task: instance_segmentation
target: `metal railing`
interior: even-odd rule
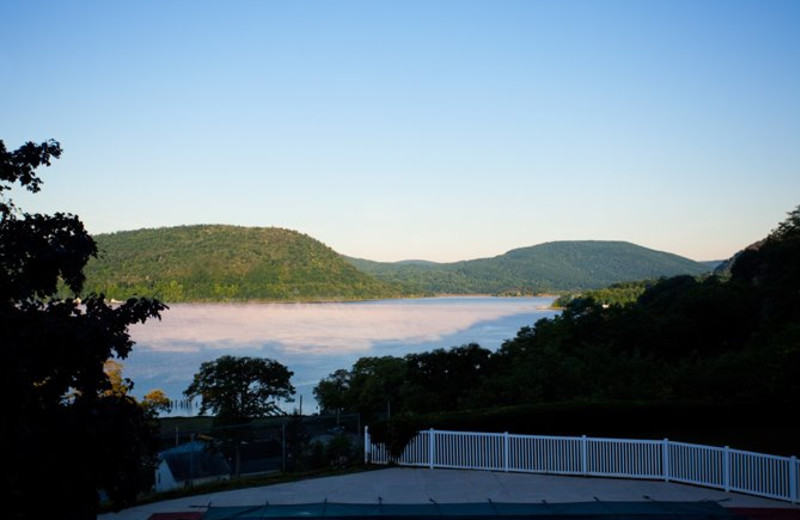
[[[534,473],[639,479],[663,480],[708,487],[797,503],[799,494],[800,466],[796,457],[782,457],[732,449],[660,440],[642,440],[576,437],[566,437],[426,430],[420,432],[409,442],[400,456],[393,459],[384,444],[373,444],[368,429],[365,428],[365,462],[376,464],[394,463],[404,466]]]

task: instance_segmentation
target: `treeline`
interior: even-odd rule
[[[604,288],[592,290],[580,293],[568,293],[560,296],[554,301],[553,306],[559,308],[564,308],[571,302],[576,299],[590,299],[602,305],[624,305],[635,302],[646,290],[656,284],[659,280],[646,280],[616,283]]]
[[[474,344],[399,357],[362,357],[349,370],[341,369],[321,381],[314,391],[323,411],[358,412],[368,419],[456,410],[472,410],[531,403],[637,401],[663,402],[686,401],[712,403],[778,402],[797,404],[800,393],[800,206],[757,248],[747,249],[737,257],[728,278],[680,276],[619,288],[623,294],[641,293],[628,301],[597,300],[589,294],[569,301],[561,314],[522,329],[495,353]]]

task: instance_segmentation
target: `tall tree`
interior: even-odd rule
[[[95,519],[101,488],[118,507],[132,503],[139,492],[150,487],[154,454],[150,425],[142,408],[130,397],[114,392],[103,363],[111,357],[126,358],[133,345],[128,333],[128,325],[159,316],[166,307],[156,300],[132,299],[113,307],[100,295],[89,295],[79,300],[84,281],[83,270],[88,260],[97,254],[97,247],[77,216],[60,213],[49,215],[24,213],[6,196],[16,185],[37,193],[42,183],[35,170],[62,156],[61,146],[55,141],[28,143],[10,152],[0,139],[0,349],[0,395],[5,395],[3,441],[0,445],[0,487],[4,490],[3,515],[9,518],[54,518]],[[70,296],[58,297],[60,284]]]
[[[313,393],[323,413],[336,413],[338,418],[339,413],[347,408],[349,399],[350,381],[351,373],[344,369],[338,369],[327,377],[322,379],[317,386],[314,387]]]
[[[209,411],[215,414],[217,424],[242,424],[257,418],[279,414],[280,410],[278,404],[280,400],[291,402],[295,390],[289,381],[293,373],[280,363],[270,359],[246,357],[223,356],[213,361],[201,363],[199,372],[194,375],[193,383],[183,392],[188,398],[201,397],[201,415]]]
[[[199,372],[194,375],[193,381],[183,394],[190,399],[199,396],[201,400],[200,415],[210,411],[215,414],[214,424],[221,426],[241,426],[224,429],[221,433],[227,445],[232,446],[235,460],[234,473],[238,478],[241,470],[241,454],[242,444],[248,440],[252,434],[246,426],[253,419],[280,414],[279,400],[290,402],[295,391],[289,380],[293,374],[283,365],[273,360],[261,358],[223,356],[213,361],[201,363]]]

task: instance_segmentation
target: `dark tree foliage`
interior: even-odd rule
[[[350,386],[350,372],[344,369],[338,369],[327,377],[321,380],[317,386],[313,389],[313,393],[323,413],[339,413],[347,409],[349,404],[347,396]]]
[[[383,416],[387,417],[402,411],[402,393],[405,387],[406,373],[406,365],[403,359],[390,356],[360,358],[352,367],[349,385],[350,393],[347,400],[355,406],[354,411],[365,417]]]
[[[65,214],[45,215],[24,213],[5,195],[16,184],[37,193],[42,183],[35,169],[48,165],[63,152],[55,140],[39,144],[29,142],[10,152],[0,140],[0,393],[6,397],[0,458],[2,462],[3,515],[8,518],[96,518],[100,490],[104,490],[117,507],[133,503],[138,493],[151,487],[154,450],[150,421],[140,406],[130,397],[109,392],[111,385],[102,365],[111,357],[126,358],[133,345],[128,333],[128,325],[156,317],[165,307],[155,300],[131,299],[118,306],[111,307],[101,295],[90,295],[78,301],[84,281],[83,268],[88,260],[98,253],[94,242],[77,216]],[[59,284],[63,283],[71,296],[64,299],[56,297]]]
[[[552,305],[557,308],[565,308],[573,299],[580,298],[590,298],[599,303],[606,305],[626,305],[635,302],[642,293],[648,288],[655,284],[657,280],[640,280],[640,281],[616,283],[604,288],[586,291],[576,294],[569,293],[558,297]]]
[[[293,373],[277,361],[262,358],[223,356],[213,361],[201,363],[199,372],[194,375],[193,381],[184,393],[188,398],[201,397],[201,415],[209,411],[215,414],[216,424],[244,424],[256,418],[279,414],[278,401],[283,400],[291,402],[295,390],[289,381]]]
[[[444,410],[453,410],[473,408],[481,404],[479,391],[488,373],[490,352],[474,343],[448,349],[437,349],[430,352],[410,354],[405,357],[407,380],[405,399],[408,408],[419,413]]]
[[[764,384],[774,391],[800,398],[800,205],[787,215],[788,217],[769,236],[755,247],[743,252],[732,267],[731,281],[750,286],[759,302],[758,329],[755,336],[760,352],[768,356],[773,369]]]
[[[348,412],[361,414],[367,421],[380,418],[384,419],[410,413],[421,413],[445,410],[470,409],[482,406],[489,402],[483,392],[484,380],[489,372],[490,351],[482,348],[475,343],[447,349],[439,349],[429,352],[408,355],[403,358],[389,356],[360,358],[350,370],[339,369],[322,380],[314,389],[314,393],[323,413]]]

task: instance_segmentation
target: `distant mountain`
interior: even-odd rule
[[[704,265],[708,268],[708,270],[713,272],[714,271],[728,260],[709,260],[707,261],[701,261],[700,263]]]
[[[86,292],[104,292],[108,298],[124,299],[135,294],[158,297],[168,302],[196,301],[275,300],[348,300],[398,297],[404,294],[400,288],[361,272],[334,251],[317,240],[295,231],[277,228],[254,228],[216,225],[199,225],[120,232],[95,236],[101,256],[89,262],[85,271],[87,277]]]
[[[697,275],[709,272],[710,266],[669,253],[657,251],[626,242],[612,241],[558,241],[513,250],[497,257],[450,263],[430,263],[406,262],[384,263],[352,258],[347,259],[361,270],[389,283],[400,284],[413,291],[454,294],[479,293],[504,294],[523,294],[553,291],[570,291],[604,287],[614,283],[686,274]]]
[[[439,294],[532,294],[553,291],[570,291],[600,288],[615,283],[683,274],[697,275],[710,270],[708,266],[672,254],[651,250],[626,242],[584,241],[554,242],[513,250],[497,257],[450,263],[438,263],[420,260],[386,263],[343,257],[319,241],[298,232],[279,228],[261,228],[214,225],[198,225],[121,232],[94,236],[100,251],[100,257],[89,262],[85,271],[87,277],[86,292],[102,292],[109,298],[121,300],[136,295],[157,297],[167,302],[267,300],[282,301],[319,301],[373,299]]]

